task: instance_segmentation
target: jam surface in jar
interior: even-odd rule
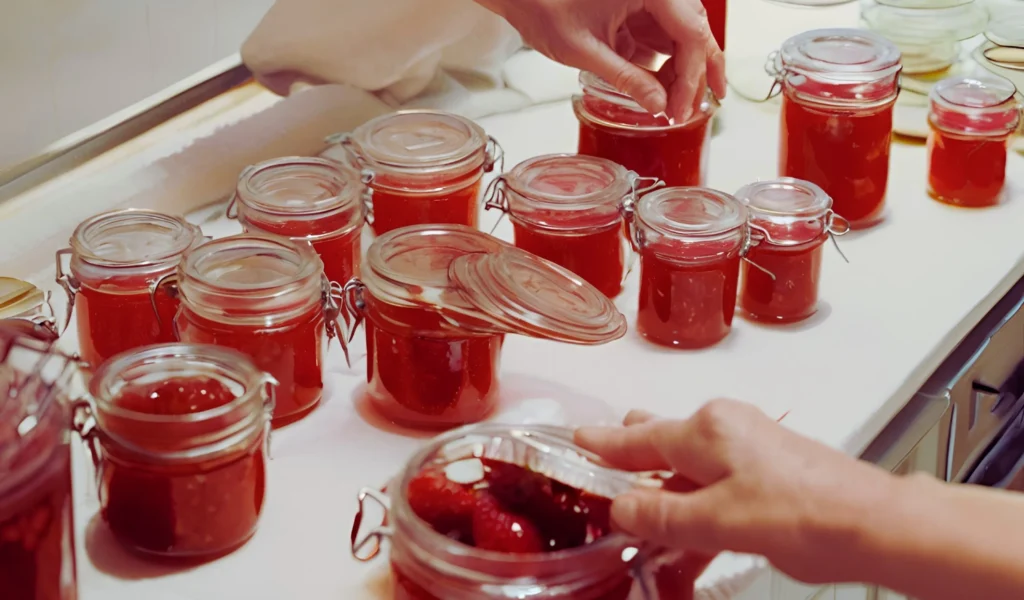
[[[696,349],[715,345],[729,334],[735,312],[741,256],[747,239],[747,212],[744,206],[729,195],[702,188],[667,188],[647,195],[638,202],[633,225],[641,258],[640,292],[637,319],[637,332],[654,343],[682,349]]]
[[[783,45],[778,61],[783,91],[779,161],[779,175],[814,182],[833,198],[836,210],[857,229],[873,225],[882,219],[888,179],[893,110],[898,88],[901,54],[895,45],[878,35],[862,30],[829,29],[805,32],[787,40]]]
[[[130,209],[97,215],[80,224],[72,235],[70,251],[61,251],[71,254],[70,273],[64,276],[60,266],[58,279],[69,293],[69,301],[75,305],[80,355],[93,368],[119,352],[150,344],[174,341],[173,318],[179,302],[164,286],[151,295],[150,289],[160,278],[173,273],[182,255],[202,239],[200,230],[180,218],[151,211]]]
[[[935,199],[948,204],[975,208],[996,205],[1001,199],[1005,183],[1009,138],[1018,127],[1020,120],[1020,106],[1014,97],[1017,89],[1009,80],[993,76],[952,77],[941,81],[932,89],[929,119],[931,131],[928,141],[929,168],[928,175],[928,193]]]
[[[303,418],[318,405],[322,397],[326,335],[322,263],[309,247],[285,239],[256,234],[244,234],[207,242],[188,254],[178,270],[182,304],[175,321],[182,341],[222,346],[239,350],[252,358],[258,368],[274,376],[278,383],[273,423],[276,428]]]
[[[481,181],[484,172],[492,169],[493,161],[487,150],[488,138],[480,127],[468,119],[442,111],[403,111],[379,117],[357,128],[352,134],[349,142],[357,160],[371,176],[369,185],[372,190],[372,229],[378,235],[402,227],[420,224],[458,224],[477,227]]]
[[[515,246],[562,266],[577,274],[610,298],[621,292],[626,269],[627,250],[621,213],[628,199],[632,199],[632,185],[636,175],[605,159],[582,155],[547,155],[534,158],[517,165],[505,178],[507,188],[504,192],[508,204],[506,208],[513,223]]]
[[[656,178],[671,186],[701,186],[704,180],[711,132],[710,121],[718,106],[709,91],[699,111],[686,123],[672,124],[666,117],[651,115],[632,100],[590,72],[584,72],[579,76],[584,93],[574,98],[573,103],[579,125],[578,154],[605,158],[644,177]]]
[[[264,414],[263,377],[244,356],[222,349],[181,344],[145,348],[147,354],[121,355],[99,373],[93,386],[96,418],[100,431],[98,476],[101,514],[116,539],[129,549],[149,556],[203,560],[226,554],[241,546],[254,534],[263,505],[266,476],[266,423],[270,415]],[[158,357],[168,364],[182,363],[182,349],[198,364],[207,359],[206,374],[199,368],[187,376],[158,371],[153,365]],[[177,348],[178,355],[163,351]]]
[[[309,242],[322,260],[325,274],[330,281],[344,284],[356,275],[361,258],[361,234],[365,216],[364,197],[365,189],[356,170],[337,162],[319,158],[287,157],[264,162],[246,169],[239,178],[235,198],[239,220],[247,231],[261,231]]]

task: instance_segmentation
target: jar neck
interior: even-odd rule
[[[512,219],[541,229],[565,232],[577,232],[603,229],[621,223],[623,210],[630,195],[629,191],[612,190],[613,193],[585,199],[575,202],[568,201],[553,203],[537,197],[518,192],[511,187],[507,192],[509,214]]]
[[[936,129],[958,135],[984,137],[1006,137],[1016,131],[1020,124],[1021,107],[1013,98],[995,106],[980,108],[958,105],[943,101],[932,100],[929,113],[929,122]]]
[[[717,110],[719,105],[709,91],[699,110],[689,119],[681,123],[674,123],[665,115],[653,115],[643,109],[631,99],[622,95],[618,97],[585,86],[582,95],[574,96],[572,101],[575,114],[581,123],[616,130],[654,133],[687,130],[704,126]]]
[[[651,227],[638,218],[635,228],[636,242],[642,253],[649,252],[672,262],[683,263],[703,263],[734,258],[743,255],[751,245],[750,229],[745,225],[723,232],[711,235],[690,236],[670,233]]]
[[[867,110],[881,108],[894,103],[899,91],[899,70],[878,75],[877,78],[866,77],[862,80],[855,80],[832,77],[827,74],[814,74],[788,69],[783,71],[782,82],[784,93],[791,99],[800,103],[825,108],[848,110]]]

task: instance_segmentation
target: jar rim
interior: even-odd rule
[[[938,104],[947,109],[957,109],[974,111],[1005,110],[1007,104],[1013,102],[1017,90],[1015,85],[1008,79],[990,74],[973,74],[942,79],[933,86],[930,99],[933,104]]]
[[[788,177],[781,177],[776,179],[753,182],[736,191],[735,198],[746,206],[752,219],[760,219],[771,220],[781,218],[821,218],[826,216],[832,208],[833,200],[821,187],[809,181]]]
[[[88,218],[77,226],[70,239],[70,244],[76,258],[94,266],[113,267],[138,267],[162,265],[178,259],[202,237],[199,228],[187,222],[184,218],[151,210],[130,208],[101,213]],[[138,257],[125,258],[122,254],[130,249],[125,246],[129,240],[115,238],[110,240],[111,234],[124,233],[127,228],[127,233],[147,233],[144,244],[161,243],[157,247]],[[135,231],[144,227],[146,231]]]
[[[537,156],[519,163],[507,174],[505,180],[511,191],[548,210],[571,210],[608,204],[618,204],[632,190],[632,181],[637,175],[611,160],[585,155],[564,153]],[[572,174],[582,177],[587,177],[594,187],[601,186],[597,189],[587,189],[580,193],[559,189],[553,184],[541,189],[535,186],[538,180],[546,175],[550,176],[552,171],[563,177]],[[515,211],[515,202],[510,202],[512,210]]]
[[[658,131],[680,129],[685,129],[710,118],[718,110],[719,102],[709,87],[705,87],[699,108],[688,120],[680,123],[670,123],[666,125],[626,125],[609,121],[592,113],[584,106],[580,106],[579,97],[574,97],[574,107],[577,112],[582,111],[588,119],[607,127],[618,128],[625,128],[638,131]],[[650,114],[628,95],[620,91],[604,79],[589,71],[581,71],[578,78],[579,84],[585,96],[590,96],[628,110],[648,115]]]
[[[635,211],[636,217],[643,223],[652,229],[667,235],[677,237],[711,238],[732,232],[744,227],[748,219],[748,208],[729,194],[708,188],[696,187],[669,187],[654,191],[644,196],[638,201]]]
[[[309,244],[302,244],[285,237],[254,232],[235,235],[208,241],[186,252],[179,267],[184,277],[211,288],[247,295],[278,291],[282,288],[304,283],[323,271],[322,262]],[[266,268],[243,268],[239,265],[224,271],[224,263],[237,262],[244,259],[254,259],[271,260],[278,264],[288,265],[286,270],[277,270]],[[231,276],[237,273],[245,273],[242,279],[234,280]]]
[[[365,123],[354,130],[351,137],[360,158],[374,166],[401,171],[444,171],[463,167],[465,162],[478,159],[483,163],[488,138],[482,127],[469,119],[446,111],[424,110],[404,110],[379,116]]]
[[[237,196],[240,204],[250,209],[265,213],[286,214],[290,216],[311,216],[333,211],[362,201],[363,187],[360,174],[351,167],[338,162],[318,157],[287,156],[268,160],[246,168],[240,175],[237,185]],[[305,169],[307,177],[315,178],[321,183],[331,187],[315,198],[301,198],[297,192],[284,197],[278,197],[275,190],[267,190],[260,186],[274,180],[273,173],[277,171],[289,179],[296,177],[295,169]],[[282,173],[287,169],[293,172]]]
[[[807,31],[791,37],[782,44],[778,58],[783,69],[805,75],[841,82],[856,82],[860,83],[879,80],[896,75],[901,69],[901,52],[895,44],[879,34],[866,30],[846,28],[827,28]]]

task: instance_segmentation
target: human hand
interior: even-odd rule
[[[711,34],[704,8],[700,0],[476,0],[482,5],[502,16],[518,30],[527,44],[552,59],[569,66],[593,72],[636,100],[642,107],[653,114],[664,113],[678,121],[685,121],[700,103],[706,86],[720,99],[726,95],[724,56]],[[656,53],[672,57],[656,73],[637,65]]]
[[[576,443],[598,454],[614,466],[633,471],[670,471],[676,474],[667,490],[638,490],[615,498],[612,508],[613,523],[627,533],[662,546],[711,556],[725,550],[765,555],[779,570],[811,584],[843,580],[852,570],[851,559],[855,562],[859,530],[876,508],[892,501],[895,476],[788,430],[751,405],[729,400],[714,400],[685,421],[658,420],[648,413],[633,411],[620,428],[582,428],[576,432]]]

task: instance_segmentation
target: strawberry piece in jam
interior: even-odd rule
[[[472,543],[472,527],[473,517],[477,504],[477,498],[472,490],[447,478],[445,472],[440,469],[427,469],[416,476],[408,485],[407,496],[410,506],[414,513],[429,524],[437,531],[466,543]]]
[[[479,498],[473,516],[473,535],[475,546],[481,549],[516,554],[544,552],[544,543],[541,532],[527,517],[509,511],[491,496],[483,492]]]

